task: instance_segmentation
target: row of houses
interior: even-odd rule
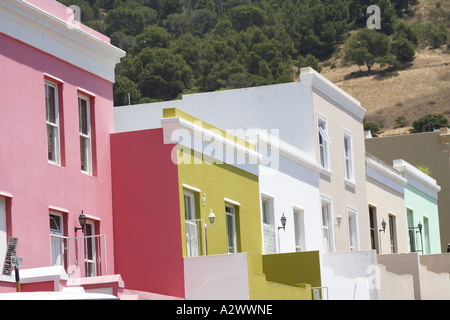
[[[23,258],[20,274],[22,291],[61,291],[75,287],[88,291],[114,294],[121,299],[299,299],[450,299],[450,257],[441,244],[441,234],[449,234],[440,222],[443,212],[438,202],[443,191],[437,181],[419,170],[406,158],[382,159],[366,147],[369,141],[363,129],[365,110],[359,102],[311,68],[302,68],[299,82],[206,93],[184,95],[181,100],[130,106],[113,106],[112,87],[115,66],[126,53],[111,45],[108,38],[74,21],[73,11],[52,0],[0,0],[0,71],[6,80],[0,91],[0,256],[7,255],[9,238],[19,240],[14,254]],[[0,293],[17,290],[14,274],[0,275]]]

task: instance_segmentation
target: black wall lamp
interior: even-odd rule
[[[277,228],[279,229],[278,230],[282,229],[285,230],[285,227],[287,219],[284,215],[284,214],[283,212],[281,219],[280,218],[282,226]]]
[[[383,219],[381,223],[382,229],[379,230],[379,232],[383,231],[385,234],[386,224],[386,223],[384,219]]]
[[[87,218],[84,214],[82,209],[82,211],[78,218],[79,222],[79,223],[81,227],[76,227],[75,225],[75,232],[76,234],[77,230],[80,230],[80,228],[83,232],[84,234],[84,228],[86,224],[86,220]]]

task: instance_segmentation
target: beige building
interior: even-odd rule
[[[431,177],[435,179],[437,183],[441,188],[440,195],[438,199],[440,228],[441,246],[443,252],[447,252],[447,248],[450,241],[450,154],[450,128],[443,128],[433,132],[374,138],[369,138],[365,140],[367,152],[372,154],[384,161],[391,164],[395,159],[403,159],[414,166],[421,165],[427,166],[431,171]]]
[[[371,246],[378,254],[393,253],[403,253],[408,252],[407,233],[407,223],[405,211],[405,187],[407,181],[399,171],[372,155],[367,153],[366,156],[366,174],[370,229]]]
[[[310,68],[301,68],[300,81],[304,86],[310,83],[316,135],[316,154],[318,163],[323,168],[320,174],[319,190],[321,194],[323,232],[323,252],[367,250],[371,249],[369,233],[369,218],[368,214],[365,171],[365,157],[363,119],[366,110],[362,107],[358,101]],[[331,240],[327,244],[326,233]]]

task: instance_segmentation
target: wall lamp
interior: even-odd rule
[[[342,217],[339,213],[336,217],[337,224],[334,226],[338,226],[340,229],[341,219],[342,221]]]
[[[79,223],[81,227],[76,227],[75,225],[75,234],[77,231],[78,230],[82,229],[84,234],[84,228],[86,224],[86,219],[88,218],[84,215],[83,210],[82,211],[78,218],[79,222]]]
[[[280,218],[282,226],[277,228],[279,229],[278,230],[282,229],[285,230],[285,227],[287,219],[284,215],[284,214],[283,212],[281,219]]]
[[[386,223],[384,219],[383,219],[381,223],[382,229],[379,230],[379,232],[383,231],[385,234],[386,224]]]
[[[207,226],[205,223],[205,229],[209,227],[211,227],[212,231],[213,230],[213,226],[215,221],[215,215],[212,210],[211,208],[211,211],[209,215],[208,214],[209,223],[210,221],[210,226]]]

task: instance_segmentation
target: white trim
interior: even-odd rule
[[[46,100],[47,100],[47,87],[53,88],[54,92],[54,112],[55,122],[52,122],[47,119],[47,101],[45,100],[46,122],[47,146],[47,159],[49,163],[61,166],[61,157],[62,159],[61,150],[61,132],[60,109],[59,84],[51,81],[46,78],[44,82],[45,96]],[[48,144],[49,140],[48,133],[48,129],[49,125],[52,129],[54,134],[53,140],[54,138],[54,150],[51,151],[56,153],[54,156],[55,160],[49,159],[48,156]]]
[[[429,176],[402,159],[397,159],[393,161],[393,167],[400,172],[405,173],[409,175],[423,185],[428,188],[437,193],[441,190],[441,186],[437,185],[436,180]],[[423,191],[431,196],[437,198],[437,194],[435,195],[429,194],[429,192],[422,190]]]
[[[351,113],[357,117],[362,120],[367,110],[361,106],[360,102],[333,83],[320,74],[310,67],[301,68],[300,73],[300,83],[306,86],[310,86],[330,98],[336,102]]]
[[[353,251],[358,251],[360,248],[359,224],[359,221],[358,210],[348,206],[346,206],[347,219],[348,229],[348,237],[349,249]],[[350,246],[351,235],[350,232],[350,222],[349,220],[352,215],[355,219],[354,224],[355,230],[353,230],[355,233],[355,238],[356,243],[353,244],[353,247]]]
[[[113,83],[115,78],[114,71],[115,65],[125,56],[125,52],[102,39],[98,38],[79,27],[72,24],[69,18],[65,21],[23,0],[0,0],[0,30],[5,34],[11,37],[87,71],[107,80]]]
[[[85,170],[81,169],[82,172],[89,175],[93,175],[93,159],[92,140],[93,136],[92,133],[91,112],[91,108],[90,97],[87,96],[80,93],[78,93],[78,113],[80,109],[80,100],[86,101],[86,120],[85,118],[87,129],[87,133],[83,133],[82,131],[79,131],[79,137],[85,139],[87,142],[86,150],[83,150],[86,152],[84,162],[85,160]],[[81,120],[79,112],[79,121]],[[80,162],[81,160],[81,152],[80,154]]]
[[[188,185],[183,183],[182,186],[185,189],[195,192],[201,193],[201,190],[192,186]]]
[[[350,182],[350,187],[352,183],[354,188],[356,186],[355,181],[354,155],[353,144],[353,137],[351,132],[343,128],[342,131],[342,142],[343,146],[344,164],[344,178],[346,182]],[[346,139],[348,142],[348,153],[350,154],[346,155],[346,152],[345,143]],[[347,160],[349,163],[349,172],[347,172]]]
[[[236,206],[240,206],[242,205],[238,202],[225,197],[224,200],[226,203]]]
[[[0,196],[8,198],[14,198],[14,197],[11,193],[0,191]]]
[[[55,206],[51,205],[49,207],[49,211],[56,211],[60,213],[69,214],[69,210]]]

